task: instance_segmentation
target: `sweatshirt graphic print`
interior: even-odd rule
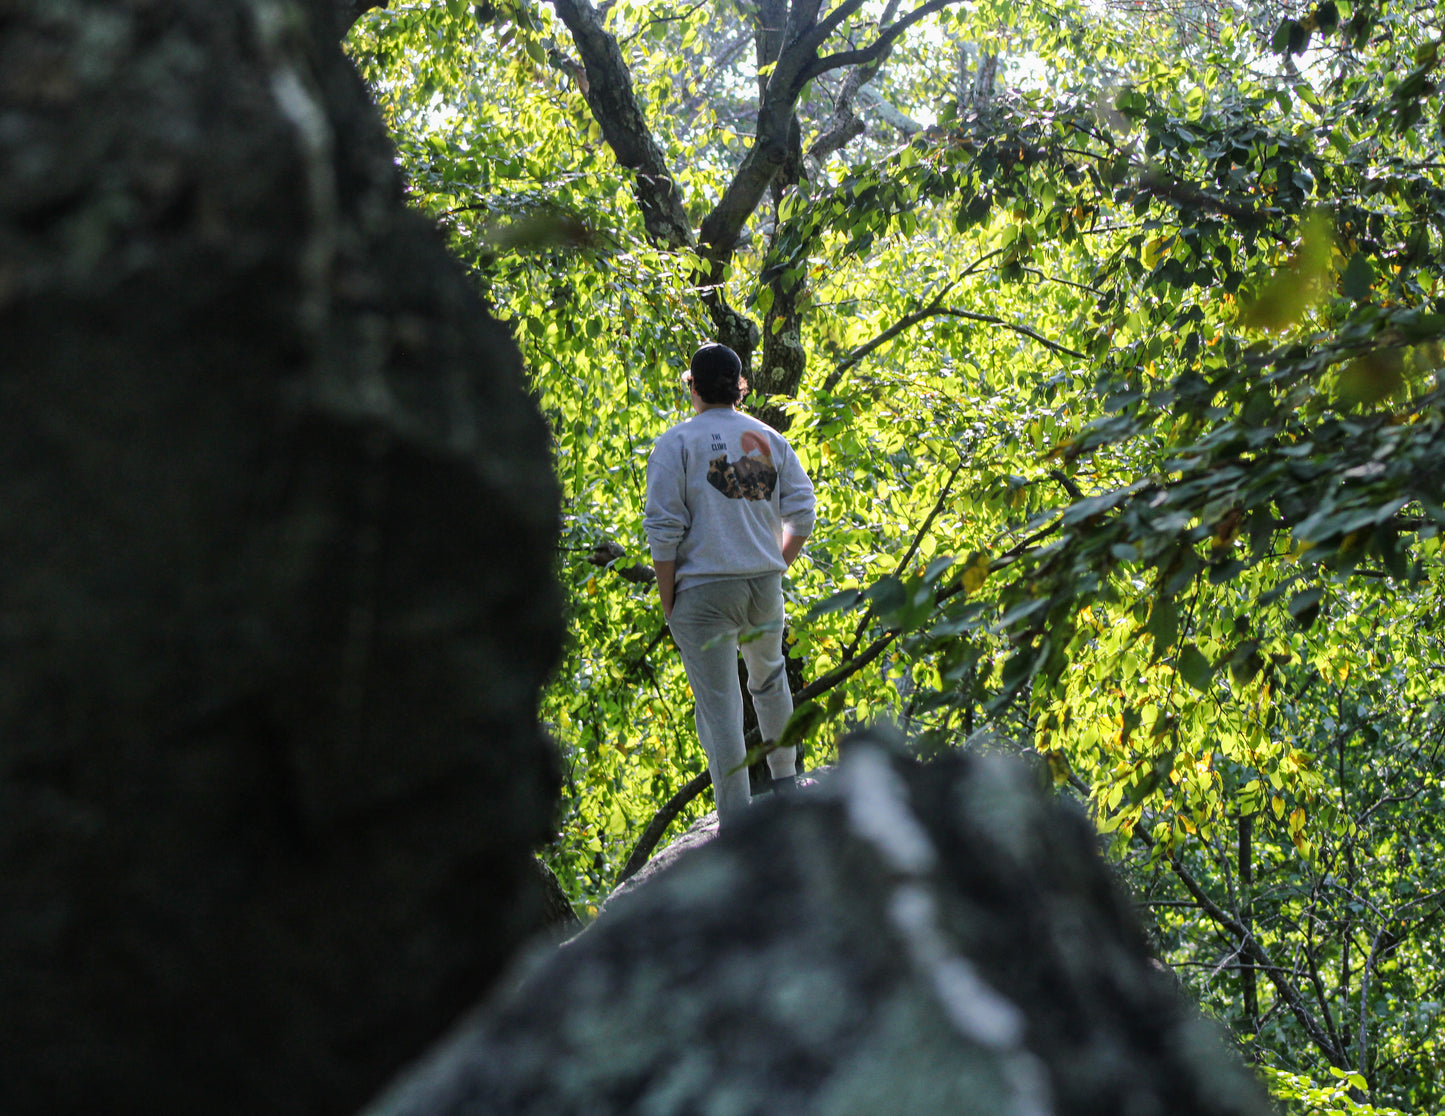
[[[786,438],[765,424],[738,411],[721,408],[702,412],[665,432],[654,446],[648,462],[647,499],[644,523],[654,561],[675,560],[677,589],[714,580],[751,577],[784,569],[781,551],[783,532],[806,536],[813,528],[815,499],[812,485]]]
[[[734,462],[728,462],[726,452],[710,461],[707,478],[711,485],[730,499],[767,500],[772,496],[777,480],[777,472],[772,463],[771,449],[765,437],[753,431],[746,431],[738,438],[743,455]]]

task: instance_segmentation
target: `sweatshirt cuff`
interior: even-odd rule
[[[783,525],[790,535],[806,537],[811,534],[816,522],[816,514],[807,514],[783,518]]]
[[[654,562],[663,561],[675,561],[677,549],[676,545],[669,546],[665,545],[650,545],[650,551],[651,557]]]

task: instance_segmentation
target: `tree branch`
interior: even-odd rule
[[[816,52],[826,40],[845,20],[858,12],[862,6],[862,0],[844,0],[814,26],[808,34],[804,48],[809,51]]]
[[[1331,1063],[1341,1069],[1348,1069],[1345,1053],[1320,1026],[1296,988],[1285,979],[1285,971],[1276,966],[1250,930],[1216,903],[1208,894],[1177,857],[1171,854],[1167,859],[1171,869],[1198,906],[1216,925],[1230,934],[1237,941],[1239,955],[1247,957],[1256,969],[1264,971],[1275,986],[1281,998],[1315,1044]],[[1092,797],[1091,788],[1076,774],[1070,773],[1069,784],[1087,800]],[[1153,850],[1154,842],[1148,834],[1136,826],[1132,836],[1147,849]]]
[[[857,347],[845,356],[828,376],[823,386],[825,392],[833,391],[844,374],[868,355],[917,323],[939,312],[945,297],[960,280],[956,279],[946,285],[927,306],[905,315],[872,339]],[[1000,249],[989,255],[999,254]]]
[[[1278,241],[1285,242],[1288,238],[1276,230],[1265,229],[1266,224],[1280,215],[1278,211],[1267,209],[1258,209],[1207,193],[1188,184],[1167,178],[1154,170],[1141,175],[1138,186],[1139,191],[1181,206],[1188,206],[1215,212],[1229,217],[1247,228],[1260,229]]]
[[[849,66],[867,65],[884,59],[898,38],[910,27],[927,16],[959,2],[959,0],[929,0],[925,4],[907,14],[895,23],[882,30],[877,40],[865,48],[841,52],[815,59],[802,73],[804,83],[828,71]],[[851,2],[843,5],[818,26],[824,33],[816,39],[815,50],[827,35],[860,4]]]
[[[960,460],[945,482],[933,507],[914,536],[904,556],[895,567],[894,572],[895,577],[905,569],[916,553],[928,531],[945,506],[953,485],[964,466],[965,461],[960,454]],[[860,619],[854,635],[844,656],[845,660],[852,657],[860,641],[867,624],[875,612],[871,603],[869,608]]]
[[[863,0],[845,0],[822,20],[815,20],[817,0],[793,0],[779,51],[761,96],[754,141],[716,207],[702,222],[699,240],[704,256],[712,263],[711,277],[715,280],[731,256],[742,226],[755,209],[788,153],[788,142],[795,104],[806,84],[819,74],[848,65],[867,65],[881,62],[904,31],[926,15],[960,0],[932,0],[885,29],[868,49],[833,55],[825,66],[816,53],[826,39],[846,18],[860,10]],[[559,3],[579,0],[553,0]]]
[[[1285,977],[1284,971],[1276,966],[1255,937],[1236,919],[1217,905],[1177,858],[1171,855],[1169,861],[1172,870],[1208,917],[1237,940],[1241,953],[1249,958],[1256,968],[1265,972],[1286,1004],[1314,1043],[1332,1064],[1340,1068],[1348,1068],[1346,1057],[1314,1017],[1297,990]],[[1136,834],[1149,844],[1147,836],[1136,829]]]
[[[887,123],[909,138],[924,130],[924,125],[908,116],[897,108],[876,90],[869,88],[862,88],[859,95],[870,107],[866,111],[878,115]]]
[[[843,358],[826,379],[823,386],[825,391],[833,391],[844,374],[866,356],[911,327],[929,318],[941,316],[957,317],[1002,326],[1038,342],[1051,350],[1078,360],[1088,360],[1087,355],[1050,340],[1029,327],[995,316],[944,306],[942,300],[957,283],[957,279],[947,285],[929,305],[904,316],[875,337],[856,348]],[[1005,249],[998,249],[982,259],[998,254]]]
[[[691,8],[669,14],[657,15],[641,23],[636,31],[625,39],[622,43],[630,43],[643,34],[649,28],[655,24],[663,24],[684,21],[703,6],[702,0],[698,0]]]
[[[1057,276],[1050,275],[1038,269],[1022,265],[1020,269],[1024,273],[1033,275],[1046,281],[1060,284],[1089,292],[1096,295],[1101,295],[1105,293],[1097,287],[1084,283],[1074,281]]]
[[[598,13],[588,0],[552,0],[553,6],[568,29],[582,59],[586,78],[584,96],[618,162],[635,172],[634,193],[641,208],[648,234],[665,247],[680,248],[693,244],[692,228],[682,204],[682,193],[650,131],[634,92],[630,72],[614,36],[605,30]]]
[[[658,811],[644,830],[614,884],[614,889],[624,883],[643,867],[668,827],[691,801],[711,784],[710,772],[705,769],[677,790]]]
[[[833,117],[808,152],[808,158],[820,166],[829,156],[865,131],[865,126],[854,109],[854,102],[864,85],[876,75],[881,67],[882,58],[873,64],[856,68],[845,79],[835,100]],[[900,0],[890,0],[880,19],[880,23],[886,23],[893,18]]]
[[[829,156],[844,147],[866,131],[866,125],[852,110],[850,104],[846,110],[836,111],[826,130],[817,137],[807,152],[807,158],[814,165],[815,174]]]
[[[1076,483],[1065,473],[1060,469],[1051,469],[1047,475],[1063,487],[1071,500],[1076,502],[1084,499],[1084,495]]]
[[[1030,338],[1054,352],[1080,360],[1088,361],[1087,355],[1050,340],[1029,327],[992,315],[982,314],[957,308],[945,308],[937,312],[939,316],[952,316],[988,324],[998,325]]]
[[[1386,938],[1386,932],[1389,922],[1384,922],[1377,931],[1361,977],[1360,994],[1360,1017],[1359,1022],[1357,1072],[1368,1079],[1368,993],[1382,941]]]

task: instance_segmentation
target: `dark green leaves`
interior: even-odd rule
[[[1202,693],[1209,692],[1213,680],[1214,668],[1196,646],[1189,644],[1180,651],[1176,664],[1178,672],[1191,687]]]
[[[830,716],[829,708],[822,703],[809,701],[796,708],[776,741],[764,741],[747,753],[741,763],[728,774],[744,769],[778,749],[801,746]]]
[[[1293,596],[1288,605],[1288,613],[1302,628],[1307,629],[1311,627],[1318,616],[1323,592],[1323,587],[1312,587]]]
[[[1177,638],[1179,618],[1177,605],[1172,597],[1165,596],[1156,599],[1151,611],[1147,629],[1154,640],[1154,657],[1159,658],[1166,654],[1173,646]]]
[[[1228,666],[1231,676],[1236,683],[1242,686],[1251,681],[1264,665],[1264,660],[1260,652],[1259,640],[1249,639],[1244,641],[1237,646],[1228,659]]]
[[[835,593],[814,605],[808,610],[807,619],[811,620],[833,612],[855,609],[866,599],[862,590],[848,589]]]
[[[1352,255],[1348,264],[1341,276],[1341,291],[1345,297],[1358,301],[1364,301],[1369,298],[1375,278],[1374,269],[1369,259],[1364,253],[1357,252]]]
[[[1065,524],[1076,524],[1115,508],[1132,494],[1138,492],[1148,485],[1148,480],[1140,480],[1122,488],[1095,496],[1076,501],[1066,509],[1063,518]]]

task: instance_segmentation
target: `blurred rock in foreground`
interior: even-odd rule
[[[862,1116],[987,1114],[991,1116],[1266,1116],[1269,1110],[1254,1080],[1151,960],[1083,819],[1037,793],[1020,767],[966,756],[919,769],[867,736],[851,744],[834,776],[793,798],[757,806],[741,827],[688,854],[613,903],[587,932],[534,964],[366,1112],[370,1116],[688,1116],[692,1114]]]
[[[336,46],[335,0],[8,0],[0,29],[0,1114],[349,1114],[481,996],[541,914],[531,844],[545,837],[556,789],[552,756],[535,723],[535,694],[560,642],[560,611],[550,575],[557,508],[544,427],[525,396],[515,346],[485,312],[426,220],[405,210],[392,152],[364,89]]]

